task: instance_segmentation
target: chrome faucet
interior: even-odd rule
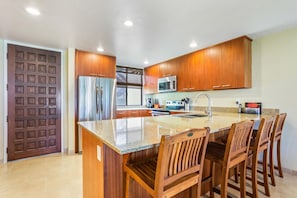
[[[210,118],[211,117],[212,117],[211,102],[210,96],[209,95],[204,93],[199,93],[201,94],[197,94],[194,99],[193,102],[197,100],[200,96],[206,96],[208,100],[208,107],[206,111],[206,112]]]

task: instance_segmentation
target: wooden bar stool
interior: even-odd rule
[[[173,136],[162,136],[159,149],[158,157],[132,163],[124,165],[124,170],[126,174],[126,192],[125,197],[129,198],[129,190],[130,178],[133,178],[138,183],[151,195],[156,198],[163,197],[171,197],[191,187],[195,186],[197,190],[196,194],[192,191],[192,197],[200,197],[201,189],[201,181],[206,148],[209,134],[209,128],[202,129],[194,129],[188,130]]]
[[[281,163],[281,153],[280,149],[281,143],[281,137],[284,124],[287,115],[286,113],[282,113],[278,115],[277,114],[275,121],[272,134],[271,137],[269,153],[269,159],[270,173],[271,181],[273,186],[276,186],[274,173],[274,169],[277,169],[280,177],[283,177],[283,173]],[[273,153],[275,141],[277,144],[277,166],[274,166],[274,157]]]
[[[207,148],[206,155],[206,159],[210,161],[212,171],[210,177],[206,178],[203,182],[210,182],[210,197],[214,198],[214,193],[213,189],[214,187],[215,168],[215,164],[220,164],[222,172],[221,184],[221,188],[220,192],[222,198],[227,198],[227,188],[229,172],[229,169],[239,164],[240,169],[240,173],[242,177],[240,177],[240,184],[241,198],[246,196],[245,184],[246,164],[249,146],[253,129],[254,122],[250,120],[246,120],[238,123],[232,124],[227,140],[227,144],[226,145],[214,142],[209,142]]]
[[[274,117],[269,117],[267,118],[262,118],[259,127],[259,129],[253,133],[250,145],[249,150],[248,158],[251,159],[251,163],[252,167],[247,167],[252,170],[251,171],[251,177],[247,177],[247,179],[252,181],[252,193],[248,192],[246,192],[247,195],[251,197],[258,198],[258,191],[257,184],[264,186],[266,196],[270,196],[268,180],[268,153],[270,138],[271,138],[272,128],[274,121]],[[258,179],[257,175],[258,169],[258,157],[260,153],[262,153],[263,151],[262,160],[262,167],[263,171],[258,171],[263,174],[263,182],[259,180]],[[229,185],[229,186],[235,189],[240,190],[237,186],[230,184]],[[235,168],[235,173],[237,176],[237,168]]]

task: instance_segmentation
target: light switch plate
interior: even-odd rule
[[[97,147],[97,160],[101,162],[101,148],[98,144]]]

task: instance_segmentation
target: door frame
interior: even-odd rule
[[[67,118],[64,118],[65,113],[64,108],[64,103],[63,98],[65,93],[66,94],[67,90],[63,89],[63,88],[65,84],[65,79],[63,78],[64,74],[64,51],[60,49],[49,48],[42,46],[40,46],[29,44],[13,41],[8,40],[4,40],[4,48],[3,52],[4,52],[3,56],[4,62],[4,95],[3,93],[4,101],[3,99],[4,105],[3,103],[4,111],[4,126],[3,149],[3,164],[7,163],[8,155],[7,151],[8,145],[8,124],[7,120],[8,112],[8,91],[6,85],[7,87],[8,81],[8,72],[7,74],[8,68],[8,62],[7,58],[8,48],[8,44],[17,45],[45,50],[53,51],[62,53],[61,54],[61,106],[61,153],[64,153],[64,129],[63,131],[65,123],[67,123]]]

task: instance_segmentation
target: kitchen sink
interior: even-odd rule
[[[190,118],[202,117],[206,117],[209,115],[205,114],[174,114],[173,116],[179,117]]]

